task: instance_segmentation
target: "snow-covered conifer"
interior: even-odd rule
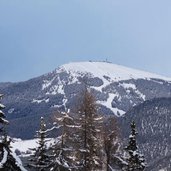
[[[5,116],[2,110],[3,109],[6,107],[4,105],[0,103],[0,125],[1,125],[0,129],[1,133],[4,129],[4,125],[8,124],[9,123],[5,118]],[[3,96],[1,93],[0,96],[0,100],[1,100]]]
[[[133,121],[131,124],[131,133],[129,137],[129,143],[127,147],[124,149],[128,152],[129,156],[127,159],[127,169],[125,170],[130,171],[144,171],[145,167],[145,163],[144,156],[141,154],[140,153],[137,146],[136,137],[137,134],[135,122]]]
[[[102,166],[101,153],[102,148],[101,137],[101,132],[102,118],[101,116],[97,114],[97,105],[96,105],[94,97],[88,89],[86,88],[85,92],[83,94],[79,110],[80,124],[81,130],[80,128],[79,141],[79,147],[78,152],[80,156],[80,165],[84,171],[100,170]]]
[[[56,113],[55,120],[57,121],[55,121],[58,127],[59,135],[56,140],[56,142],[54,146],[53,151],[54,158],[53,163],[51,169],[52,171],[61,170],[77,170],[76,165],[75,146],[74,141],[75,143],[75,135],[74,133],[77,128],[76,124],[75,124],[74,120],[69,111],[67,112]]]
[[[50,157],[48,154],[48,150],[46,144],[47,140],[46,139],[47,135],[46,133],[47,131],[45,122],[43,117],[41,117],[40,126],[39,132],[38,130],[37,133],[36,138],[38,138],[37,144],[38,142],[38,147],[31,150],[35,151],[34,152],[34,153],[29,160],[30,161],[29,166],[30,167],[36,169],[34,170],[43,171],[47,171],[47,169],[50,165],[51,164]]]
[[[111,167],[112,169],[114,165],[117,165],[116,156],[115,156],[119,147],[119,129],[117,125],[116,118],[111,116],[112,117],[107,118],[107,119],[104,123],[103,134],[104,140],[103,140],[105,156],[106,160],[105,162],[106,166],[106,170],[109,171],[111,171]]]
[[[17,155],[13,152],[12,152],[10,148],[11,138],[5,135],[3,138],[3,139],[0,145],[0,151],[2,151],[0,155],[1,160],[0,163],[0,170],[7,171],[26,171],[26,170],[23,166],[21,161]]]
[[[26,171],[24,167],[23,167],[20,159],[18,158],[14,152],[12,152],[10,148],[11,138],[7,136],[5,131],[4,126],[9,123],[5,118],[5,116],[3,112],[2,111],[5,107],[4,105],[0,104],[0,123],[1,127],[0,130],[2,134],[0,138],[0,170],[7,171]],[[0,100],[1,100],[3,95],[0,94]]]

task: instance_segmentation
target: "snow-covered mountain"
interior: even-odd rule
[[[170,169],[169,162],[171,161],[170,152],[170,131],[171,126],[170,123],[171,110],[170,106],[171,92],[171,78],[164,77],[159,75],[137,70],[106,62],[77,62],[63,65],[49,73],[36,78],[34,78],[24,82],[12,83],[0,83],[0,93],[4,94],[3,104],[6,106],[5,112],[10,123],[9,128],[9,132],[11,136],[26,139],[33,138],[36,129],[38,131],[40,117],[44,116],[47,122],[47,127],[53,120],[53,113],[57,110],[65,110],[66,108],[74,110],[78,103],[81,92],[85,89],[85,85],[89,87],[96,98],[97,102],[99,105],[99,112],[105,115],[115,115],[118,119],[122,131],[125,138],[128,138],[129,124],[133,118],[136,121],[139,132],[139,144],[142,151],[145,155],[148,161],[149,166],[149,170],[158,170],[163,168]]]
[[[154,98],[167,97],[171,97],[171,78],[168,78],[154,74],[129,68],[106,62],[78,62],[62,65],[55,70],[49,73],[33,79],[24,82],[14,83],[0,83],[0,92],[6,95],[3,102],[6,106],[6,111],[8,118],[11,122],[10,127],[10,135],[25,138],[32,138],[37,128],[40,116],[46,116],[49,120],[49,116],[57,110],[64,110],[64,105],[71,110],[75,109],[80,93],[84,90],[85,84],[91,88],[93,94],[94,94],[99,105],[99,112],[108,115],[112,114],[118,117],[122,116],[133,107],[143,102]]]
[[[147,99],[151,99],[148,96],[148,92],[145,91],[141,85],[140,85],[143,79],[147,83],[152,83],[147,87],[151,89],[154,84],[156,89],[158,84],[158,87],[165,87],[166,84],[170,85],[171,78],[168,78],[154,74],[125,67],[105,62],[79,62],[77,63],[72,63],[66,64],[60,67],[50,74],[46,75],[48,78],[43,80],[42,89],[46,95],[52,95],[61,94],[67,97],[67,101],[68,99],[67,92],[65,92],[65,88],[69,88],[70,92],[70,96],[74,97],[74,95],[77,95],[77,88],[85,83],[90,86],[92,90],[93,90],[99,104],[102,105],[108,109],[114,114],[118,116],[122,115],[131,107]],[[41,99],[33,99],[33,103],[49,102],[49,98],[43,98]],[[125,105],[125,107],[118,104],[121,101],[123,105],[123,99],[124,101],[129,99],[129,104]],[[97,94],[103,94],[103,97],[99,95]],[[153,94],[153,97],[159,95]],[[55,107],[59,107],[58,103]],[[167,95],[160,95],[162,96],[168,96]]]

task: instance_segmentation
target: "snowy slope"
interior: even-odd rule
[[[114,99],[119,99],[121,102],[123,98],[118,91],[126,91],[124,97],[126,96],[131,99],[131,95],[132,91],[142,102],[148,99],[145,94],[139,90],[134,82],[129,82],[126,80],[145,80],[155,82],[162,85],[165,81],[169,83],[171,82],[171,78],[169,78],[155,74],[126,67],[106,62],[74,62],[67,64],[63,65],[56,69],[56,71],[50,74],[55,75],[50,79],[43,80],[42,90],[46,90],[46,95],[52,95],[61,94],[65,96],[64,90],[66,85],[72,85],[77,84],[77,85],[81,84],[80,78],[82,78],[82,81],[89,82],[89,79],[94,79],[94,83],[89,85],[91,88],[99,92],[104,93],[108,96],[104,99],[97,99],[98,103],[106,107],[116,115],[119,116],[124,115],[128,107],[126,108],[119,108],[113,104],[112,104]],[[118,82],[120,87],[115,90],[105,90],[108,92],[103,91],[108,87]],[[32,103],[39,103],[49,101],[49,99],[33,99]],[[67,81],[60,76],[61,72],[69,75]],[[137,105],[135,99],[129,101],[133,106]],[[84,76],[87,78],[83,81]],[[59,105],[55,105],[56,107],[60,107]],[[65,99],[65,103],[66,101],[69,99]],[[96,83],[97,85],[93,84]]]
[[[13,142],[11,144],[12,148],[11,149],[14,153],[17,150],[19,150],[20,154],[18,155],[22,157],[27,157],[31,155],[34,152],[30,149],[37,148],[38,146],[38,139],[23,140],[19,139],[13,139]],[[56,140],[48,138],[46,139],[47,141],[47,147],[49,147],[53,145],[55,141]]]
[[[102,89],[111,83],[125,80],[136,79],[143,79],[147,80],[154,79],[164,80],[170,82],[171,82],[171,78],[166,77],[151,73],[139,70],[133,69],[119,65],[114,64],[106,62],[74,62],[67,64],[63,65],[56,69],[56,74],[58,74],[62,72],[66,72],[70,75],[70,79],[68,83],[66,84],[71,84],[77,82],[79,82],[78,77],[88,76],[92,78],[96,77],[102,80],[103,82],[102,86],[96,87],[97,90],[102,91]],[[47,92],[47,94],[54,94],[54,95],[58,93],[64,94],[62,84],[64,83],[63,81],[59,79],[58,75],[53,75],[55,76],[51,78],[53,79],[44,80],[44,82],[42,86],[42,90],[43,90],[51,86],[54,81],[58,78],[58,85],[56,85],[52,87],[50,92]]]
[[[119,65],[114,64],[106,62],[75,62],[67,64],[61,66],[60,69],[63,69],[69,72],[77,74],[84,73],[89,73],[96,77],[103,79],[104,79],[104,76],[106,76],[110,77],[112,81],[118,81],[132,79],[148,79],[153,78],[160,79],[164,80],[171,81],[171,78],[169,78],[155,74],[139,70],[133,69]]]

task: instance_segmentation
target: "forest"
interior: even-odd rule
[[[6,107],[2,104],[0,104],[1,141],[0,142],[0,168],[5,171],[24,171],[28,170],[33,171],[101,171],[143,171],[147,168],[145,158],[138,148],[136,137],[137,133],[136,129],[136,125],[133,120],[130,124],[131,131],[129,136],[128,134],[127,144],[123,141],[120,129],[114,116],[106,116],[98,113],[98,106],[95,99],[90,90],[87,87],[84,92],[81,93],[77,107],[75,107],[75,111],[71,111],[64,106],[65,110],[62,112],[57,110],[54,114],[52,127],[47,129],[45,119],[41,116],[39,130],[35,133],[35,137],[39,140],[37,141],[38,147],[30,149],[33,153],[22,163],[18,156],[10,150],[10,144],[13,137],[9,137],[6,128],[9,123],[5,118],[5,115],[2,110]],[[54,144],[53,142],[49,148],[46,144],[50,140],[46,138],[51,134],[52,131],[53,133]],[[0,98],[2,99],[3,95],[1,95]]]

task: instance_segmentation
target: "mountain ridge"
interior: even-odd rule
[[[171,81],[171,78],[167,77],[157,74],[141,70],[137,69],[135,69],[121,65],[110,63],[112,62],[93,62],[95,61],[88,62],[84,61],[86,62],[72,62],[62,65],[59,67],[57,68],[65,68],[63,69],[77,72],[75,71],[89,72],[93,74],[93,73],[97,73],[93,75],[95,76],[99,76],[99,71],[103,73],[103,75],[108,75],[112,76],[116,78],[117,76],[120,77],[121,80],[124,80],[130,78],[126,75],[130,74],[135,80],[135,76],[138,78],[146,78],[144,77],[150,78],[154,78],[163,79],[169,81]],[[122,76],[126,76],[127,77],[123,79]],[[117,75],[114,75],[115,74]]]
[[[169,81],[171,81],[171,77],[165,76],[161,74],[157,74],[154,72],[146,71],[141,69],[135,68],[130,67],[119,64],[115,64],[111,62],[105,61],[82,61],[78,62],[69,62],[65,64],[60,65],[54,69],[49,72],[42,74],[25,80],[19,81],[10,82],[12,81],[2,82],[0,82],[0,84],[9,84],[14,83],[25,82],[35,78],[37,78],[41,76],[45,76],[60,69],[68,68],[69,66],[74,67],[75,64],[75,66],[84,65],[88,65],[95,64],[95,67],[97,64],[101,64],[105,66],[104,64],[108,65],[109,66],[113,66],[113,68],[119,68],[123,70],[128,70],[132,71],[132,73],[140,72],[145,74],[147,75],[151,75],[152,77],[150,78],[156,78],[163,79]],[[106,68],[104,68],[104,71],[108,69]],[[90,69],[91,69],[91,67],[87,67]],[[87,69],[87,68],[85,70],[89,71]]]
[[[168,78],[145,72],[105,62],[79,62],[75,63],[65,64],[50,72],[39,77],[34,78],[27,81],[7,84],[0,84],[0,92],[5,95],[3,101],[6,107],[5,112],[7,114],[7,118],[11,121],[10,129],[11,136],[16,136],[20,138],[32,138],[35,131],[41,115],[49,117],[57,110],[64,111],[64,106],[65,106],[72,111],[77,104],[78,97],[85,87],[85,79],[87,83],[96,99],[99,108],[99,112],[106,115],[114,115],[117,117],[123,116],[126,112],[135,106],[138,105],[146,100],[163,97],[171,97],[171,85],[170,78]],[[32,128],[28,135],[28,124],[32,124]],[[26,123],[24,126],[22,122]],[[165,80],[161,78],[167,78]]]

